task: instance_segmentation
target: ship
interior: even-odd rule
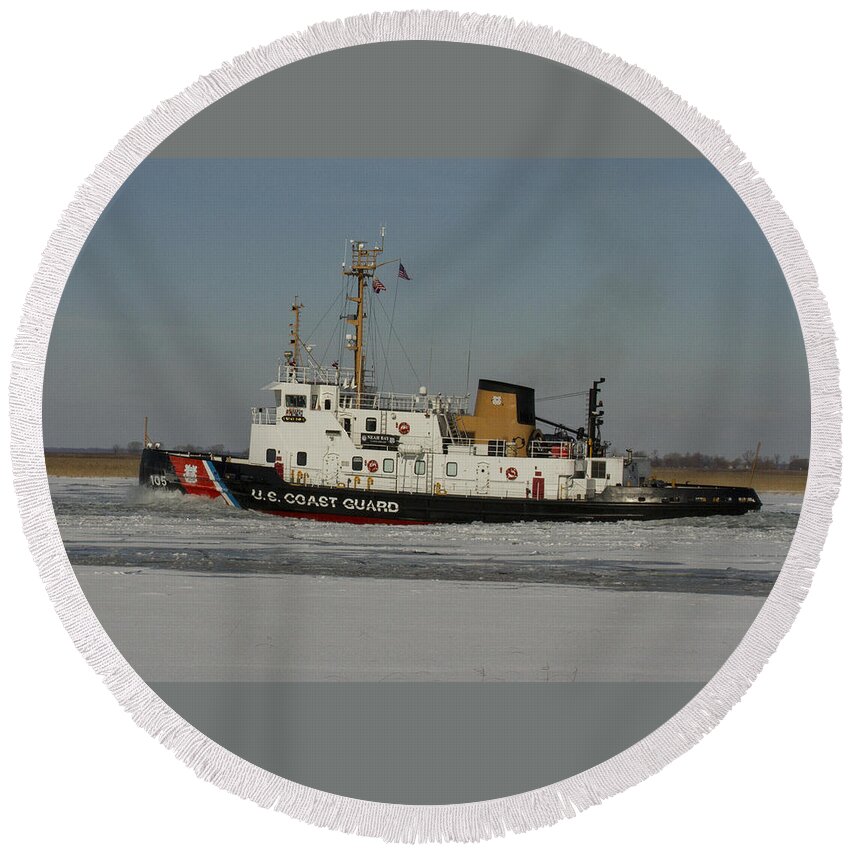
[[[578,428],[538,416],[533,388],[495,379],[479,379],[473,406],[470,395],[433,393],[423,386],[413,393],[398,393],[379,388],[366,359],[367,300],[385,288],[375,274],[380,267],[398,261],[400,278],[410,278],[400,260],[383,261],[384,228],[375,243],[350,240],[350,256],[342,265],[346,313],[341,316],[345,351],[351,353],[351,366],[318,362],[301,336],[301,303],[294,299],[289,348],[278,363],[276,380],[262,388],[274,394],[274,405],[252,408],[248,457],[209,452],[170,450],[149,439],[146,426],[138,482],[145,487],[219,500],[231,506],[289,518],[369,524],[506,523],[533,521],[637,521],[744,514],[761,508],[761,501],[753,488],[669,482],[653,478],[649,459],[629,450],[618,456],[603,438],[604,404],[601,398],[603,378],[594,379],[586,394],[586,416]]]

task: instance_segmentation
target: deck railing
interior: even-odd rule
[[[465,413],[469,404],[470,395],[454,395],[383,392],[374,388],[374,374],[366,369],[364,386],[359,395],[354,380],[354,370],[350,368],[330,368],[315,366],[298,366],[278,364],[278,381],[308,384],[321,384],[339,387],[340,393],[339,409],[373,409],[406,412]]]
[[[465,412],[470,396],[425,396],[414,394],[380,393],[376,392],[363,393],[358,400],[356,395],[349,392],[342,392],[339,398],[339,411],[362,409],[369,410],[381,410],[403,412],[416,412],[436,414],[450,412],[456,414]],[[274,407],[255,407],[251,409],[252,424],[274,425],[277,420],[278,409]]]
[[[540,458],[554,458],[573,459],[585,457],[585,444],[580,441],[574,442],[555,440],[534,440],[526,448],[523,443],[517,443],[511,440],[477,440],[469,438],[448,436],[443,438],[443,446],[447,449],[451,447],[453,451],[464,450],[470,454],[481,456],[512,457],[525,456]]]
[[[255,408],[257,407],[251,409],[252,419],[252,424],[267,425],[274,425],[277,421],[277,407],[265,407]]]
[[[342,387],[349,387],[354,384],[355,374],[354,369],[350,367],[327,367],[310,365],[306,366],[296,366],[283,363],[278,363],[278,381],[283,382],[292,382],[310,384],[338,385]],[[367,381],[373,380],[372,370],[366,370],[365,377]]]
[[[390,393],[371,391],[367,390],[361,393],[358,400],[356,391],[344,390],[340,394],[339,409],[372,409],[404,412],[441,413],[447,412],[460,413],[466,412],[470,396],[455,396]]]
[[[533,440],[528,447],[528,456],[533,457],[540,457],[572,459],[585,458],[586,448],[584,441],[543,440]]]

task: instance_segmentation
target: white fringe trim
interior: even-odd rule
[[[839,485],[840,399],[834,330],[811,263],[799,235],[769,189],[717,122],[706,118],[644,71],[588,44],[549,29],[503,18],[450,12],[413,11],[361,16],[316,26],[239,56],[158,107],[124,138],[80,188],[49,241],[26,302],[14,351],[10,394],[13,468],[24,530],[52,602],[76,646],[138,724],[172,750],[202,778],[244,798],[312,824],[393,841],[474,841],[549,825],[577,813],[645,779],[698,742],[743,695],[790,626],[808,590],[825,539]],[[728,181],[752,212],[778,259],[796,304],[804,335],[811,386],[812,438],[808,484],[797,531],[775,586],[741,644],[703,690],[666,724],[618,756],[560,783],[515,796],[476,803],[439,806],[390,805],[337,796],[290,782],[255,766],[216,744],[187,723],[147,687],[110,641],[83,595],[60,539],[45,472],[41,426],[44,367],[52,324],[71,267],[102,210],[139,163],[165,138],[208,105],[259,76],[303,58],[346,47],[397,40],[434,40],[475,43],[519,50],[565,64],[607,82],[651,109],[699,149]]]

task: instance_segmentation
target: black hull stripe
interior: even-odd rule
[[[545,521],[632,521],[725,515],[741,515],[762,506],[754,490],[747,488],[702,486],[650,488],[609,488],[602,497],[585,501],[547,500],[383,492],[314,485],[296,485],[279,478],[273,467],[250,464],[243,460],[223,460],[200,454],[191,456],[211,464],[236,506],[279,515],[330,521],[395,524]],[[220,496],[217,490],[199,492],[197,487],[184,487],[170,459],[170,454],[185,458],[186,454],[146,448],[142,455],[138,483],[156,489],[189,491],[212,498]],[[741,502],[740,497],[755,500]],[[635,501],[640,494],[644,502]],[[673,503],[670,494],[679,500]]]

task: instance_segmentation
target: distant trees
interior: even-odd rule
[[[668,453],[659,459],[658,465],[668,467],[680,468],[719,469],[729,469],[733,464],[726,457],[693,452],[695,453]]]
[[[803,458],[793,455],[787,463],[778,453],[771,456],[759,456],[757,460],[754,450],[746,450],[738,457],[731,459],[718,455],[710,455],[698,452],[688,453],[673,452],[660,455],[656,450],[650,455],[652,466],[672,468],[718,470],[751,469],[755,460],[757,470],[768,470],[808,471],[808,458]],[[634,452],[639,456],[644,452]]]
[[[144,445],[139,441],[131,441],[125,446],[115,443],[112,448],[113,453],[118,455],[125,454],[140,454]]]
[[[207,446],[206,447],[193,444],[183,444],[174,446],[174,450],[182,452],[191,452],[210,453],[214,455],[225,455],[233,457],[238,457],[247,456],[247,450],[238,452],[234,451],[229,451],[225,445],[220,443]]]
[[[247,450],[233,451],[229,451],[225,445],[220,443],[204,447],[200,445],[190,444],[177,445],[173,447],[174,451],[209,453],[217,455],[236,457],[247,457],[248,453]],[[140,455],[144,447],[142,441],[131,441],[124,445],[114,443],[111,450],[114,455]],[[97,449],[93,451],[102,452],[107,451],[104,449]]]

